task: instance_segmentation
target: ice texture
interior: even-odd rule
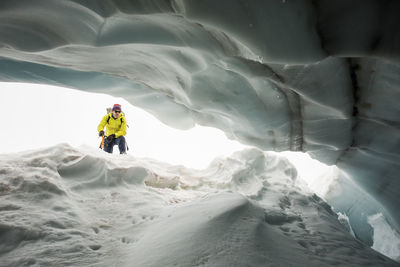
[[[373,232],[367,217],[382,213],[394,230],[400,232],[400,215],[399,144],[399,100],[400,16],[400,2],[396,0],[382,1],[378,0],[358,1],[336,0],[267,1],[211,0],[185,0],[163,1],[159,0],[103,1],[3,0],[0,5],[0,80],[52,84],[123,97],[135,105],[144,108],[169,125],[182,129],[193,127],[195,123],[220,128],[229,137],[265,150],[284,151],[302,151],[323,162],[337,165],[345,174],[340,180],[343,188],[334,198],[326,199],[340,211],[346,213],[357,237],[372,246]]]
[[[89,147],[74,148],[68,145],[62,144],[52,147],[11,154],[0,155],[0,266],[228,266],[338,266],[349,265],[394,266],[398,264],[355,239],[341,223],[329,205],[299,183],[296,169],[288,160],[273,153],[266,153],[254,148],[236,152],[229,157],[216,159],[206,169],[198,170],[164,164],[154,160],[109,154]]]
[[[379,213],[368,218],[368,221],[374,229],[374,243],[372,248],[381,252],[395,260],[399,262],[400,260],[400,236],[388,223],[383,215]]]

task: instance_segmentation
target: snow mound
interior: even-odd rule
[[[60,266],[252,266],[300,265],[304,266],[339,265],[364,265],[395,266],[396,263],[354,239],[340,223],[337,216],[325,202],[300,186],[295,168],[284,158],[255,149],[250,149],[234,153],[231,157],[216,159],[208,168],[201,170],[188,169],[182,166],[173,166],[147,159],[108,154],[88,148],[74,148],[64,144],[49,148],[0,156],[0,263],[5,266],[45,265]]]

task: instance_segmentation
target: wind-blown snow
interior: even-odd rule
[[[105,266],[252,266],[301,265],[305,266],[338,265],[357,265],[396,266],[395,262],[379,254],[353,238],[339,222],[337,216],[326,203],[316,196],[298,186],[296,169],[284,158],[254,149],[234,153],[231,157],[215,160],[208,168],[201,171],[149,161],[140,160],[128,155],[124,157],[109,154],[86,147],[77,149],[64,144],[44,149],[5,155],[0,155],[0,262],[5,266],[43,265],[82,266],[94,265]]]

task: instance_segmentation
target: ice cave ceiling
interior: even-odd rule
[[[303,151],[324,162],[337,165],[347,173],[352,180],[344,181],[340,194],[331,197],[349,213],[353,221],[379,210],[384,212],[395,228],[399,229],[400,221],[400,181],[399,177],[400,163],[400,104],[400,1],[394,0],[217,0],[101,0],[97,1],[63,0],[1,0],[0,5],[0,81],[27,82],[59,85],[94,92],[100,92],[123,97],[132,103],[149,111],[168,124],[181,129],[189,128],[196,123],[221,128],[229,137],[265,150],[282,151],[286,150]],[[355,198],[367,192],[368,201]]]

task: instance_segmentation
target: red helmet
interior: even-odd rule
[[[121,105],[119,104],[114,104],[113,109],[112,107],[112,111],[117,110],[121,111]]]

